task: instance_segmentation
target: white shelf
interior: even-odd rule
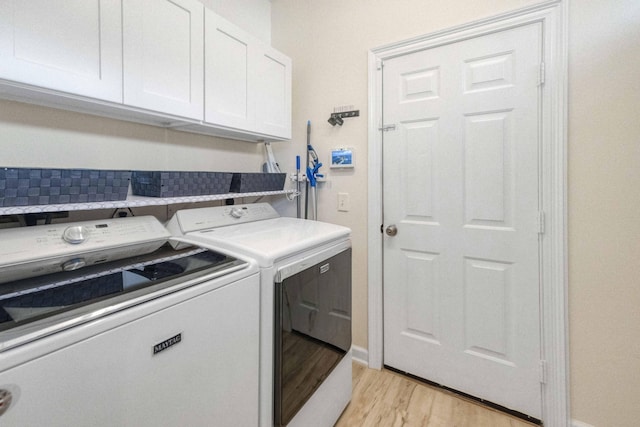
[[[279,191],[256,192],[250,193],[231,193],[211,195],[174,197],[170,198],[163,198],[136,196],[129,195],[126,200],[116,201],[60,204],[0,207],[0,215],[12,215],[49,212],[86,210],[110,209],[165,205],[183,203],[192,203],[249,197],[258,197],[276,195],[291,194],[295,193],[295,190],[281,190]]]

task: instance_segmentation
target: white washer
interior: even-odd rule
[[[350,229],[333,224],[280,216],[268,203],[181,210],[165,225],[173,235],[256,260],[261,269],[260,404],[260,426],[333,426],[351,399],[351,250]],[[326,372],[311,372],[318,363],[313,361],[314,356],[327,363]],[[294,356],[288,349],[294,342],[308,349]],[[314,379],[296,384],[296,373],[304,373]]]
[[[165,244],[171,235],[154,217],[129,217],[64,224],[56,224],[0,230],[0,397],[0,426],[120,426],[127,427],[239,425],[254,426],[259,423],[259,270],[254,261],[239,259],[200,247],[176,250]]]

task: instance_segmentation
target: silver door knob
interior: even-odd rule
[[[395,236],[397,233],[397,228],[395,225],[391,225],[387,227],[385,231],[388,236]]]

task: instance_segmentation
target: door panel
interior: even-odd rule
[[[407,288],[406,333],[414,336],[418,339],[424,339],[438,341],[439,333],[438,313],[437,296],[438,287],[437,282],[437,254],[407,251],[404,253],[405,269],[407,273]]]
[[[467,333],[465,341],[466,351],[478,356],[500,359],[508,363],[510,353],[508,336],[509,326],[508,321],[510,317],[508,299],[510,292],[510,285],[512,272],[509,264],[496,262],[488,262],[483,260],[465,259],[465,281],[464,285],[465,297],[465,329]]]
[[[406,200],[407,212],[407,216],[424,219],[432,219],[434,215],[434,207],[435,203],[434,196],[434,175],[433,152],[438,135],[438,121],[425,120],[408,124],[403,130],[406,134],[404,137],[407,142],[407,146],[404,155],[403,163],[407,165],[406,169],[407,177],[407,195],[414,195]]]
[[[395,124],[397,130],[383,133],[384,225],[396,224],[398,231],[396,237],[384,236],[384,356],[385,364],[536,417],[541,418],[539,278],[538,264],[539,100],[538,73],[541,58],[541,29],[537,23],[398,57],[383,63],[383,114],[386,125]]]
[[[510,160],[511,156],[511,146],[508,140],[510,117],[508,112],[498,112],[465,117],[464,138],[465,151],[464,155],[465,201],[465,222],[467,226],[478,225],[504,226],[509,223],[509,215],[512,210],[510,205],[512,202],[510,190],[513,186],[513,172]]]

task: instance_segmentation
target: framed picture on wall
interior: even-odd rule
[[[336,148],[331,150],[330,167],[333,168],[354,168],[354,153],[352,148],[348,148]]]

